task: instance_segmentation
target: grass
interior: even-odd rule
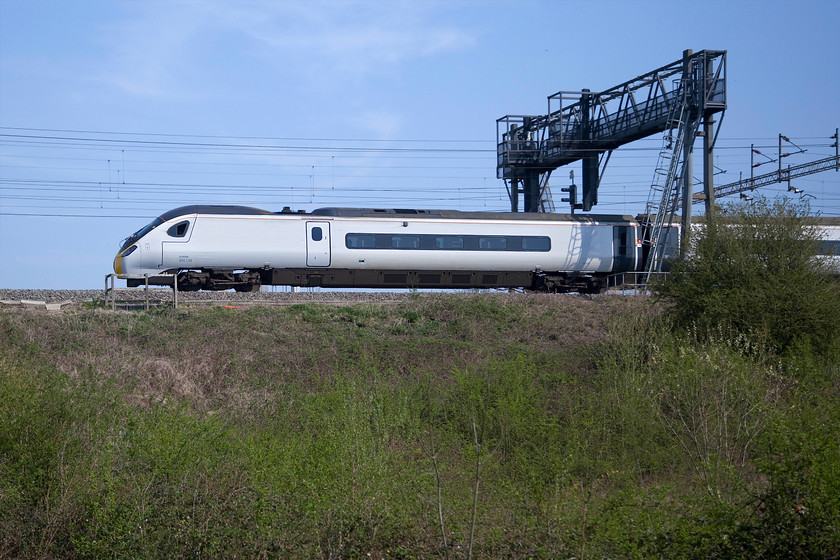
[[[837,555],[840,483],[838,448],[838,366],[802,353],[792,362],[722,336],[710,342],[658,327],[656,310],[643,298],[476,296],[421,296],[396,306],[308,304],[282,308],[164,310],[137,313],[79,310],[58,315],[22,310],[0,310],[0,557],[65,558],[280,557],[315,558],[601,558],[786,556],[815,557]]]

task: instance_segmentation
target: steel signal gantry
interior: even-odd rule
[[[579,160],[583,161],[582,201],[569,200],[573,212],[577,208],[589,211],[597,202],[598,185],[612,151],[626,143],[671,129],[676,105],[681,103],[686,91],[691,91],[688,118],[693,121],[706,120],[706,136],[711,136],[712,115],[726,109],[726,51],[703,50],[695,54],[688,50],[681,59],[604,91],[596,93],[586,90],[574,92],[560,91],[548,97],[548,114],[539,116],[507,115],[497,120],[497,177],[504,180],[509,192],[512,211],[519,211],[519,194],[524,195],[524,212],[553,211],[548,181],[552,172],[559,167]],[[712,139],[707,137],[704,145],[710,169]]]

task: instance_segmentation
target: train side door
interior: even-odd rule
[[[637,253],[636,248],[636,238],[634,226],[613,226],[613,243],[614,251],[612,272],[620,272],[631,271],[635,269]]]
[[[167,227],[166,232],[166,236],[161,243],[161,261],[158,267],[166,269],[171,268],[191,268],[193,260],[191,254],[186,248],[197,222],[197,216],[194,220],[188,219],[180,220],[172,225],[164,224],[159,227]]]
[[[306,231],[307,235],[306,250],[306,265],[312,267],[326,267],[330,265],[331,256],[330,251],[330,222],[306,222]]]

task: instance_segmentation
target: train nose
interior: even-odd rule
[[[113,264],[114,270],[117,275],[121,275],[126,273],[126,266],[125,259],[135,251],[137,250],[137,245],[133,245],[128,248],[118,253],[114,260]]]

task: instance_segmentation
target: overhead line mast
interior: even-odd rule
[[[794,166],[782,167],[782,158],[792,154],[781,153],[781,139],[791,142],[784,136],[779,134],[780,142],[778,160],[779,166],[777,170],[764,174],[743,179],[714,188],[712,196],[721,197],[736,194],[742,194],[746,191],[750,191],[773,184],[787,182],[789,186],[788,191],[800,192],[801,191],[790,186],[790,180],[833,169],[840,172],[840,148],[838,138],[838,129],[835,129],[834,135],[830,137],[834,142],[831,146],[835,148],[835,155],[825,158]],[[699,203],[705,200],[706,192],[698,192],[693,194],[693,203]],[[752,168],[756,167],[761,164],[754,164]],[[806,151],[800,148],[800,153]]]

